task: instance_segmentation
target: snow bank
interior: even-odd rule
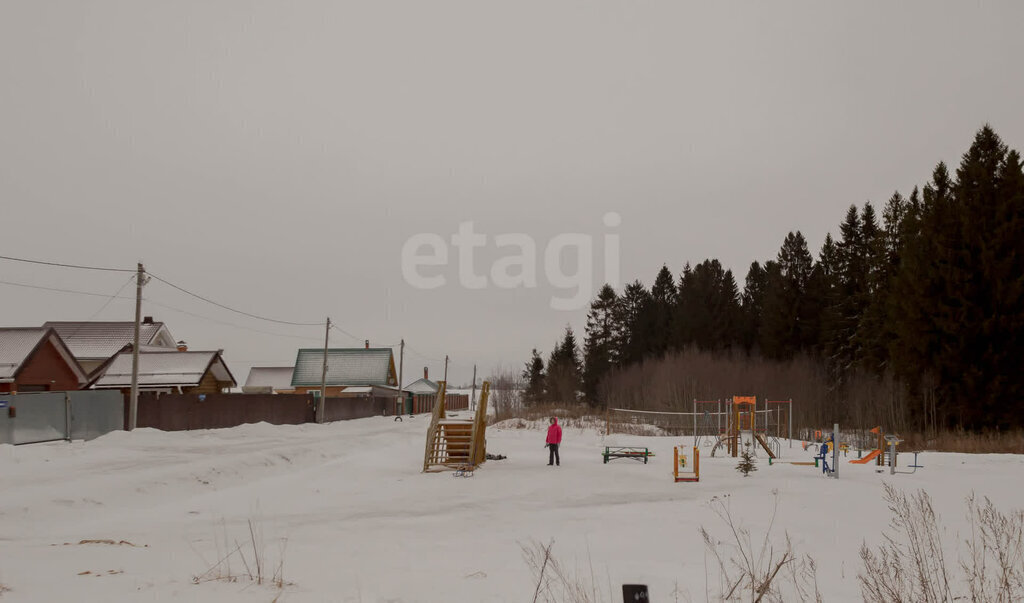
[[[192,582],[233,547],[250,542],[250,519],[267,560],[283,559],[286,585],[281,601],[523,601],[532,598],[532,576],[522,557],[522,545],[554,542],[554,553],[566,566],[592,569],[603,589],[628,582],[649,583],[654,600],[704,600],[706,567],[699,527],[724,537],[724,526],[707,505],[713,497],[728,497],[733,514],[756,535],[767,529],[776,492],[780,501],[775,536],[788,532],[798,550],[819,560],[818,580],[826,601],[858,601],[858,549],[862,542],[877,543],[889,521],[881,483],[930,491],[950,540],[965,530],[963,498],[973,490],[1005,509],[1015,507],[1024,458],[1012,455],[922,454],[917,474],[889,476],[872,466],[841,464],[839,480],[824,479],[815,467],[758,462],[758,471],[743,479],[731,458],[701,457],[701,482],[675,484],[671,477],[672,446],[692,447],[690,438],[625,435],[602,436],[598,425],[564,429],[561,467],[546,467],[545,421],[496,423],[488,431],[488,450],[509,458],[487,463],[470,478],[420,473],[427,421],[376,417],[327,425],[279,426],[256,424],[229,429],[171,433],[148,430],[110,434],[92,441],[0,448],[0,582],[11,589],[3,600],[161,601],[183,598],[196,601],[267,601],[278,594],[272,586],[253,586],[248,580]],[[623,459],[603,465],[600,453],[604,445],[646,445],[657,455],[646,465]],[[812,456],[796,443],[783,446],[784,461],[806,461]],[[87,539],[131,544],[78,544]],[[231,571],[243,571],[237,559]]]

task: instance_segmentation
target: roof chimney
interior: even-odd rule
[[[143,324],[153,324],[153,317],[151,316],[145,316],[143,320]]]
[[[428,372],[428,367],[424,367],[423,372],[424,379],[429,379]]]
[[[370,345],[370,343],[368,339],[366,339],[364,343],[366,349],[369,349]]]
[[[177,350],[180,352],[184,352],[188,350],[188,346],[184,340],[181,340],[177,342]]]

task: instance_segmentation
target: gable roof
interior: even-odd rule
[[[126,345],[134,342],[134,321],[51,321],[44,323],[43,328],[52,328],[59,334],[75,357],[81,359],[106,359],[117,353]],[[169,342],[175,342],[163,322],[142,322],[140,326],[140,346],[152,346],[163,337],[159,337],[162,331]]]
[[[55,330],[50,328],[36,327],[13,327],[11,328],[0,328],[0,379],[13,379],[21,369],[26,361],[47,341],[52,342],[58,352],[75,374],[80,383],[87,379],[84,371]]]
[[[139,387],[196,387],[208,371],[212,371],[216,380],[230,382],[232,387],[238,385],[218,351],[188,351],[180,352],[176,350],[158,351],[139,350]],[[129,345],[124,349],[95,371],[91,377],[90,387],[99,389],[112,388],[125,388],[131,386],[132,366],[132,355]]]
[[[353,385],[372,385],[395,386],[397,382],[393,356],[391,348],[335,348],[328,350],[326,385],[330,386]],[[321,385],[324,357],[324,349],[299,349],[291,385],[298,387],[317,387]]]
[[[403,390],[416,394],[435,394],[439,392],[439,384],[427,378],[421,378],[416,381],[406,386]]]
[[[290,389],[294,370],[294,367],[252,367],[243,388],[244,389],[268,388],[272,390],[279,390]]]

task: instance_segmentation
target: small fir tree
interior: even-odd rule
[[[752,472],[757,470],[755,458],[751,450],[749,441],[740,454],[740,459],[736,469],[746,477]]]

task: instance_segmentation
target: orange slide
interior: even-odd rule
[[[850,460],[849,463],[860,464],[865,464],[873,460],[877,457],[882,453],[882,449],[875,449],[863,458]]]

